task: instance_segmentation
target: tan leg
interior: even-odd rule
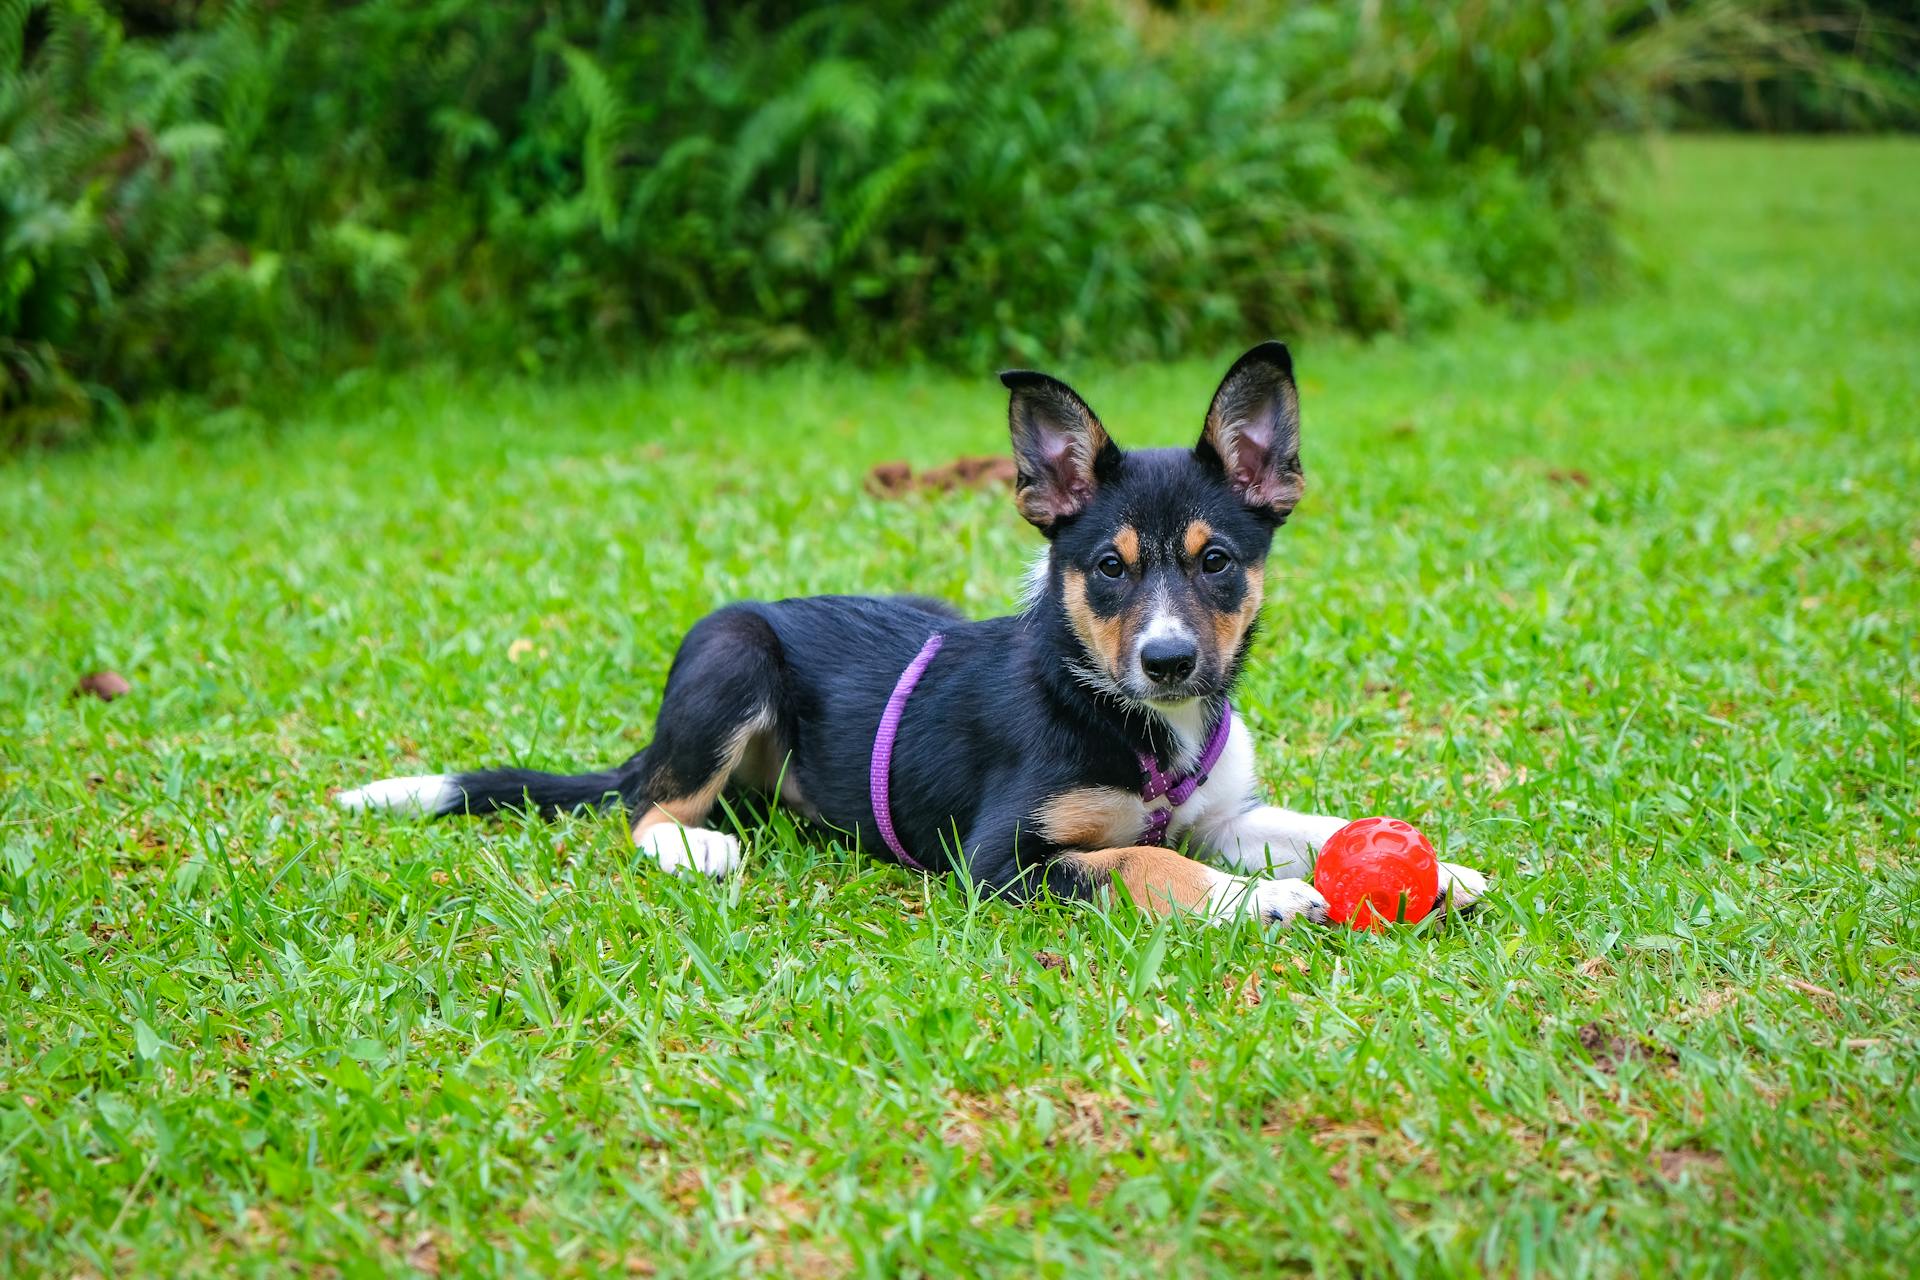
[[[741,848],[736,836],[700,826],[710,815],[717,800],[759,738],[769,733],[769,716],[743,724],[728,742],[719,767],[701,784],[674,797],[653,802],[635,821],[631,835],[636,846],[653,857],[667,870],[694,870],[717,878],[731,873],[741,862]]]
[[[1249,879],[1226,873],[1161,847],[1140,846],[1061,855],[1062,866],[1083,884],[1093,889],[1118,881],[1137,905],[1158,916],[1181,910],[1197,913],[1209,921],[1222,923],[1250,917],[1290,923],[1301,915],[1317,922],[1326,920],[1327,908],[1324,899],[1302,880]]]

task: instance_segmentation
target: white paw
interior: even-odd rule
[[[1322,895],[1303,879],[1252,879],[1226,878],[1230,883],[1218,884],[1209,896],[1213,919],[1229,920],[1249,917],[1289,925],[1302,916],[1316,923],[1324,923],[1328,916],[1328,905]]]
[[[661,868],[675,872],[690,870],[715,878],[725,877],[738,868],[742,860],[741,844],[735,836],[705,828],[680,826],[669,822],[661,822],[642,832],[636,840],[636,847],[656,861]]]
[[[1484,875],[1471,869],[1455,864],[1440,862],[1438,866],[1441,894],[1447,910],[1463,910],[1472,906],[1484,895],[1487,889],[1487,881]]]

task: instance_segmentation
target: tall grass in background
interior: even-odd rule
[[[1781,0],[1755,11],[1734,3],[1721,22],[1722,36],[1710,46],[1687,50],[1685,62],[1664,95],[1674,121],[1683,126],[1815,131],[1920,129],[1920,9],[1910,0]]]
[[[678,5],[642,13],[620,1],[503,5],[472,1],[101,6],[88,0],[0,0],[0,443],[77,437],[158,392],[237,400],[312,371],[423,354],[539,367],[671,346],[742,358],[817,352],[865,362],[915,357],[980,364],[1073,356],[1152,357],[1312,326],[1370,332],[1439,326],[1470,305],[1554,306],[1594,289],[1611,271],[1614,245],[1589,146],[1604,129],[1654,119],[1662,95],[1727,69],[1713,52],[1736,39],[1742,57],[1812,47],[1759,2],[1659,7],[1604,0],[1435,6],[1403,0],[1165,12],[1060,2]]]

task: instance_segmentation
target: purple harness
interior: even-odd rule
[[[907,853],[899,840],[892,820],[890,804],[890,772],[893,750],[908,699],[945,640],[941,633],[932,634],[900,677],[887,702],[876,733],[870,765],[870,785],[875,822],[888,848],[904,865],[923,872],[930,870]],[[1151,753],[1137,753],[1146,782],[1140,795],[1149,812],[1141,843],[1153,845],[1164,844],[1174,810],[1184,804],[1205,781],[1223,753],[1230,734],[1232,716],[1230,704],[1223,706],[1222,713],[1191,773],[1181,774],[1161,770]]]
[[[1185,775],[1161,771],[1152,755],[1143,751],[1137,754],[1147,781],[1142,790],[1142,798],[1151,812],[1142,839],[1144,844],[1159,845],[1164,843],[1174,810],[1187,802],[1195,791],[1208,780],[1210,772],[1223,753],[1230,734],[1232,715],[1230,703],[1224,703],[1219,721],[1209,738],[1192,772]],[[1156,804],[1164,796],[1166,805]]]

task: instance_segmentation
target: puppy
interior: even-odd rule
[[[1121,451],[1085,400],[1062,382],[1038,372],[1006,372],[1018,510],[1050,543],[1020,614],[970,622],[939,601],[902,597],[823,597],[728,605],[699,621],[683,639],[668,675],[652,742],[608,771],[563,776],[516,769],[389,778],[338,795],[345,807],[438,815],[530,807],[545,813],[619,802],[630,816],[634,843],[664,868],[725,877],[741,864],[740,840],[708,824],[724,793],[756,790],[913,868],[936,874],[961,869],[996,894],[1094,899],[1118,882],[1137,905],[1154,912],[1190,911],[1209,921],[1325,919],[1326,901],[1303,879],[1315,849],[1346,821],[1261,803],[1252,740],[1230,697],[1256,636],[1269,546],[1303,494],[1298,397],[1287,347],[1268,341],[1236,360],[1217,389],[1194,447]],[[1442,863],[1442,905],[1469,906],[1486,888],[1477,872]]]

